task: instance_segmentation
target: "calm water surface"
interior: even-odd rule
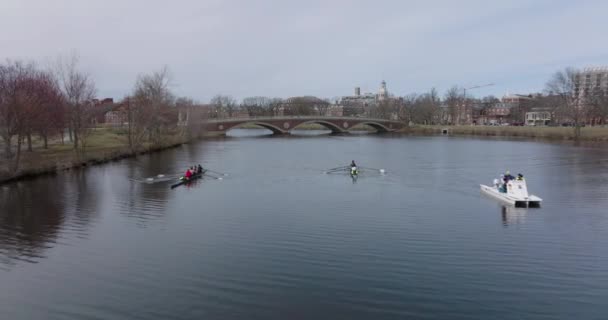
[[[372,135],[268,137],[256,135],[258,131],[234,130],[229,138],[195,143],[165,152],[68,173],[0,186],[0,318],[7,319],[607,319],[608,315],[608,149],[604,146],[579,146],[518,141],[444,137],[397,137]],[[479,183],[490,183],[504,168],[526,176],[530,190],[544,199],[542,209],[508,209],[479,193]],[[204,179],[190,186],[169,190],[170,181],[147,183],[145,178],[173,174],[199,162],[217,171],[230,173],[221,180]],[[365,171],[356,182],[346,175],[326,175],[322,170],[347,164],[354,159],[362,166],[387,169],[386,176]]]

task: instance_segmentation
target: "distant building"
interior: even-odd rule
[[[523,103],[524,103],[532,98],[531,95],[511,94],[506,94],[501,98],[501,102],[510,106],[517,106]]]
[[[472,112],[472,123],[481,125],[504,124],[524,124],[525,120],[525,114],[533,107],[535,100],[541,95],[537,94],[522,95],[520,94],[505,94],[500,100],[492,101],[483,101],[475,99],[466,103],[473,106],[471,110],[460,107],[459,111],[463,113],[461,122],[468,123],[468,113]]]
[[[537,93],[538,94],[530,94],[526,95],[518,94],[508,94],[502,97],[501,102],[501,107],[509,110],[509,114],[506,117],[510,123],[524,123],[525,114],[530,111],[534,104],[535,99],[541,95]]]
[[[605,94],[608,89],[608,66],[603,66],[599,67],[592,67],[586,68],[581,72],[576,75],[574,86],[574,95],[579,97],[583,101],[589,100],[594,94]]]
[[[378,93],[377,98],[379,101],[383,101],[388,99],[389,97],[388,91],[386,86],[386,82],[384,80],[381,82],[381,86]]]
[[[344,96],[339,100],[339,105],[343,106],[343,116],[362,116],[378,105],[378,103],[392,99],[387,87],[386,81],[382,81],[377,93],[367,93],[361,94],[361,91],[360,87],[355,87],[354,95],[350,96]]]
[[[552,113],[550,109],[544,108],[532,108],[531,111],[525,113],[525,124],[529,126],[544,126],[549,125],[552,121]]]
[[[474,110],[478,110],[479,114],[478,118],[476,119],[475,124],[487,125],[508,123],[511,112],[511,106],[501,103],[493,104],[495,105],[474,108]]]
[[[341,98],[340,103],[341,104],[347,106],[371,106],[376,104],[376,95],[370,93],[360,94],[360,89],[358,88],[359,90],[356,95],[352,96],[345,96]]]
[[[128,123],[128,116],[126,104],[122,103],[114,106],[111,110],[105,112],[104,116],[104,120],[105,124],[113,126],[120,126],[124,125]]]
[[[92,116],[91,122],[95,125],[105,124],[105,113],[114,108],[115,106],[113,98],[105,98],[103,99],[93,99],[90,101]]]
[[[328,116],[340,117],[344,116],[344,106],[335,104],[337,105],[331,105],[328,110]]]

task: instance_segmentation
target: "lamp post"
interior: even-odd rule
[[[466,91],[469,90],[481,88],[486,87],[493,86],[496,84],[492,83],[488,83],[490,84],[479,85],[468,87],[469,88],[465,87],[463,89],[463,102],[464,112],[466,112],[466,102],[467,100],[466,95]],[[458,124],[460,124],[460,117],[458,117],[457,125]]]

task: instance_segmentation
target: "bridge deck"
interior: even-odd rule
[[[374,128],[379,132],[388,132],[395,131],[404,127],[404,123],[400,121],[374,118],[352,117],[324,116],[283,116],[281,117],[249,117],[237,118],[215,119],[209,119],[206,124],[207,131],[214,132],[222,134],[229,130],[242,124],[251,123],[261,126],[270,130],[276,134],[284,134],[288,133],[299,125],[307,123],[317,123],[329,129],[334,133],[346,133],[353,127],[357,125],[364,124],[368,125]]]

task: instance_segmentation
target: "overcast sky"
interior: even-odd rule
[[[75,51],[81,56],[82,68],[94,75],[100,97],[121,98],[131,90],[138,74],[154,71],[166,65],[171,69],[174,93],[204,101],[219,93],[241,98],[256,95],[287,97],[301,95],[332,97],[351,94],[356,85],[364,91],[376,91],[381,80],[386,79],[390,93],[398,95],[424,91],[434,87],[443,92],[452,85],[467,86],[489,83],[497,85],[472,92],[476,95],[535,92],[541,90],[552,73],[567,66],[581,67],[608,64],[608,1],[513,0],[509,1],[366,1],[310,0],[306,1],[234,0],[145,1],[111,0],[0,0],[0,58],[45,60]]]

